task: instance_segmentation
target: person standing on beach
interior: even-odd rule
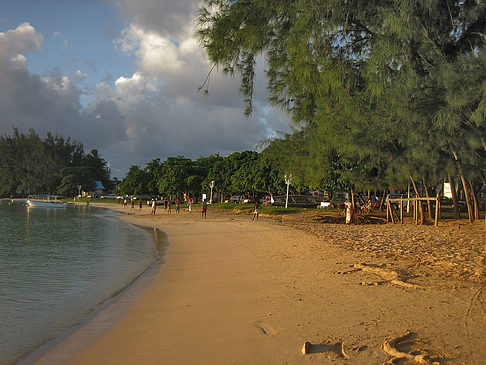
[[[256,201],[254,207],[254,211],[252,219],[252,221],[256,218],[257,222],[258,221],[259,215],[259,205],[258,201]]]
[[[190,197],[188,200],[188,207],[189,213],[192,213],[192,200]]]
[[[151,215],[154,215],[155,217],[156,213],[156,203],[155,199],[152,199],[152,206]]]
[[[352,214],[353,208],[352,210],[352,205],[351,201],[347,200],[345,203],[346,219],[346,224],[351,224],[352,222]]]
[[[142,199],[139,199],[139,210],[142,210]]]
[[[207,211],[207,201],[204,199],[202,203],[202,218],[208,218],[206,217]]]
[[[167,211],[168,203],[167,198],[164,198],[164,207]]]
[[[133,195],[131,198],[131,208],[133,211],[135,202]]]
[[[176,208],[176,213],[179,214],[180,212],[180,201],[178,197],[175,202]]]
[[[124,198],[123,203],[123,208],[125,208],[127,204],[127,202],[126,198]]]
[[[168,202],[167,208],[168,214],[171,214],[171,203],[172,205],[171,200],[169,197]]]

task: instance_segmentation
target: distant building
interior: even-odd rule
[[[102,183],[101,181],[96,181],[96,185],[95,189],[94,196],[98,196],[102,194],[105,188]]]

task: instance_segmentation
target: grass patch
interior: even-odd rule
[[[92,198],[76,198],[75,202],[81,202],[100,203],[119,203],[119,200],[115,199],[110,199]],[[67,198],[63,200],[65,200],[69,202],[74,202],[74,199],[72,198]],[[127,203],[130,204],[130,202],[131,201],[127,200]],[[138,205],[138,200],[136,202]]]
[[[252,213],[254,209],[254,203],[239,203],[214,203],[208,206],[211,210],[217,210],[230,211],[243,214],[248,213]],[[260,214],[273,215],[284,215],[300,213],[307,211],[315,211],[315,209],[307,208],[300,208],[292,207],[286,208],[278,206],[260,205]],[[201,206],[201,204],[199,203],[194,206]]]

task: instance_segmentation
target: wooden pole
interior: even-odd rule
[[[379,209],[380,213],[382,211],[382,207],[385,199],[386,190],[388,189],[385,189],[382,196],[380,203]]]
[[[415,221],[416,219],[415,224],[417,224],[418,225],[420,221],[419,216],[419,209],[420,211],[419,205],[420,203],[417,199],[415,202]]]
[[[400,203],[400,223],[402,224],[404,223],[403,218],[404,209],[403,208],[403,201],[401,198]]]
[[[438,193],[437,192],[436,202],[435,219],[435,226],[438,226],[439,217],[440,207],[440,202]]]
[[[459,220],[460,218],[460,216],[458,204],[458,198],[457,194],[456,185],[453,176],[449,175],[449,183],[451,187],[451,191],[453,203],[453,210],[455,219]]]
[[[387,200],[386,208],[387,218],[386,217],[388,223],[389,221],[389,205]]]
[[[407,213],[410,213],[410,200],[408,200],[407,203]],[[408,184],[408,191],[407,198],[410,199],[410,181]]]
[[[417,200],[415,202],[418,208],[417,211],[417,216],[420,211],[421,223],[423,223],[424,217],[423,207],[421,201]],[[415,182],[412,176],[410,176],[410,179],[412,183],[416,196],[416,198],[420,198],[421,196],[419,192]],[[418,225],[418,222],[417,223]]]
[[[432,205],[430,200],[427,200],[428,216],[431,221],[432,219]],[[427,185],[424,177],[423,176],[422,180],[424,187],[425,195],[428,199],[429,197],[428,187]]]
[[[418,200],[415,200],[413,203],[413,208],[415,211],[415,223],[417,226],[419,221],[418,216]]]

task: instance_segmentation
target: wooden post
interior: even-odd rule
[[[403,210],[404,212],[403,205],[403,201],[401,198],[400,203],[400,222],[402,225],[404,221],[403,220]]]
[[[453,176],[449,175],[449,183],[451,187],[451,191],[453,203],[454,218],[458,220],[460,219],[460,214],[458,204],[458,199],[456,187],[455,182]]]
[[[432,219],[432,207],[431,200],[427,199],[428,216],[431,221]],[[429,196],[428,187],[426,183],[425,178],[422,179],[423,183],[425,192],[426,199],[427,198],[431,197]]]
[[[418,227],[419,220],[418,215],[419,208],[418,207],[418,200],[414,200],[414,207],[413,207],[415,210],[415,223]]]
[[[435,222],[435,226],[438,226],[439,215],[440,207],[440,203],[438,193],[435,202],[436,200]]]
[[[390,200],[388,200],[388,205],[390,212],[391,219],[392,223],[395,223],[395,219],[394,218],[392,206]]]
[[[381,198],[379,209],[380,213],[382,211],[382,207],[385,199],[386,190],[388,189],[385,189]]]
[[[387,216],[386,220],[387,218],[387,222],[389,222],[389,207],[388,200],[387,198],[386,210]]]
[[[420,213],[421,221],[423,224],[424,217],[423,206],[421,201],[419,200],[415,200],[415,204],[417,205],[417,216],[419,211]],[[412,177],[411,175],[410,177],[416,196],[416,198],[420,198],[421,197],[415,182]],[[418,220],[417,223],[418,225]]]
[[[407,200],[407,213],[410,213],[410,200]],[[410,199],[410,181],[408,184],[408,191],[407,198]]]

